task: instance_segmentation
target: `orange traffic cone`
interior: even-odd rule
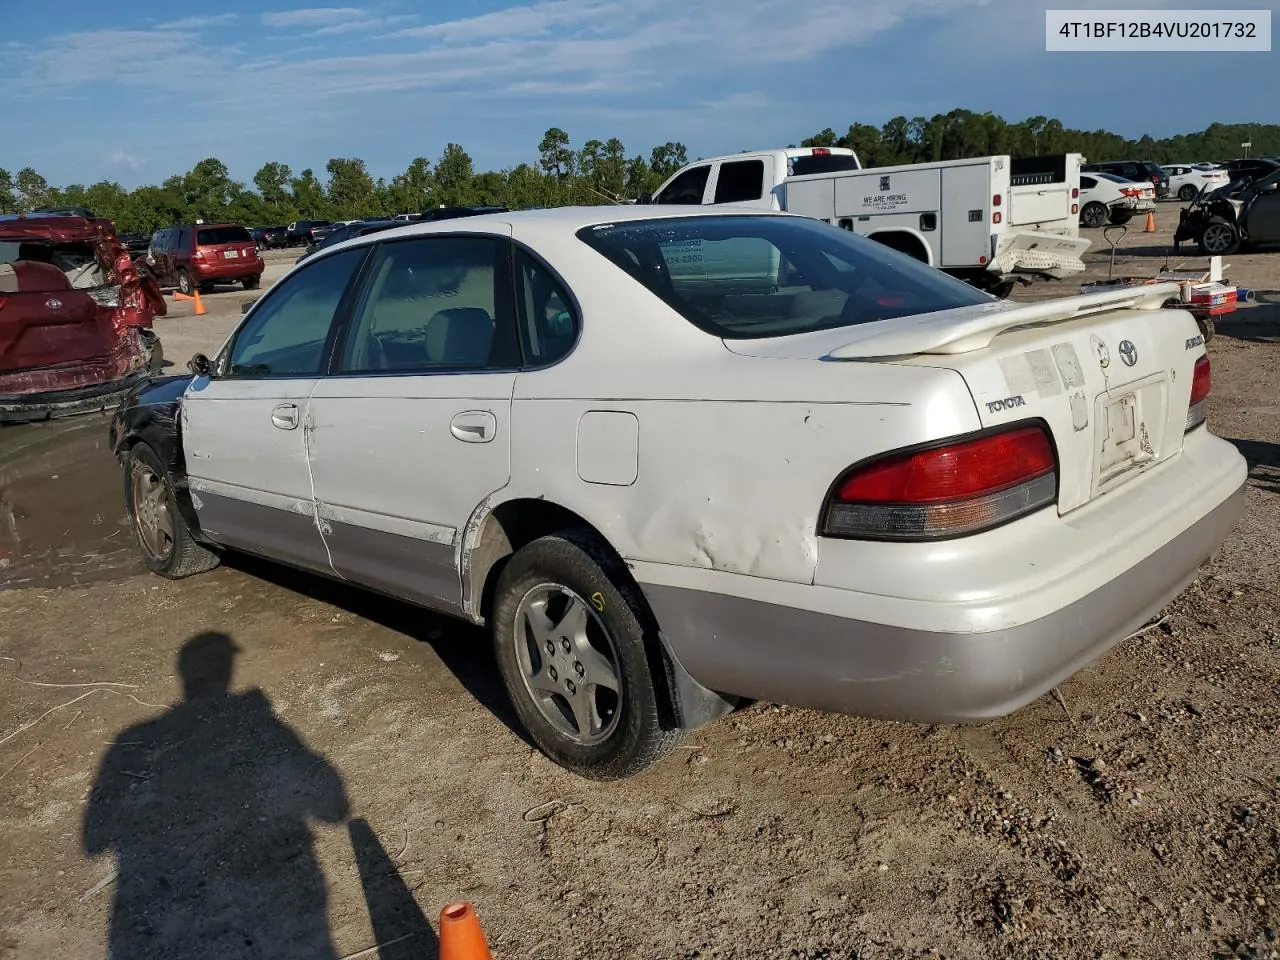
[[[194,292],[194,311],[195,315],[200,316],[204,315],[208,312],[203,304],[198,288]],[[1149,219],[1150,230],[1154,230],[1154,221]]]
[[[440,911],[438,960],[493,960],[473,906],[468,902],[459,902],[447,906]]]
[[[194,301],[195,297],[184,293],[176,289],[172,295],[175,302],[184,301]]]
[[[1154,213],[1154,211],[1149,211],[1144,232],[1151,233],[1156,232],[1156,223]]]

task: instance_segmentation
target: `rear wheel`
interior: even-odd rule
[[[1095,200],[1086,204],[1080,212],[1080,222],[1087,227],[1095,228],[1103,226],[1107,220],[1109,212],[1107,206]]]
[[[1179,200],[1186,202],[1194,200],[1198,192],[1197,188],[1189,184],[1180,187],[1177,195]]]
[[[125,478],[125,506],[144,560],[150,570],[169,579],[178,579],[213,569],[219,562],[218,556],[195,541],[177,505],[169,476],[153,449],[145,443],[139,443],[129,450]]]
[[[1239,247],[1241,242],[1239,233],[1235,226],[1224,219],[1215,217],[1208,222],[1203,229],[1197,242],[1199,248],[1202,254],[1209,256],[1223,256],[1235,253]]]
[[[177,275],[178,289],[185,295],[190,295],[194,292],[195,286],[188,272],[185,268],[180,268]]]
[[[519,550],[504,567],[496,587],[491,621],[497,661],[511,702],[534,743],[553,761],[578,775],[599,780],[619,779],[640,772],[676,746],[681,731],[662,728],[657,689],[646,640],[652,621],[643,600],[622,566],[596,538],[583,531],[568,531],[538,539]]]
[[[241,281],[245,290],[254,290],[258,288],[260,284],[260,277],[246,277]]]

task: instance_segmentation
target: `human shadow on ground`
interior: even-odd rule
[[[486,632],[468,623],[316,574],[309,573],[244,554],[228,552],[223,558],[224,564],[283,588],[338,607],[351,614],[430,645],[447,667],[475,700],[487,709],[526,745],[532,748],[534,744],[519,721],[502,684],[489,638]]]
[[[107,953],[112,960],[261,958],[338,960],[328,926],[326,883],[314,850],[310,821],[345,822],[350,804],[340,773],[279,718],[262,690],[230,691],[236,645],[225,633],[207,632],[188,639],[178,657],[184,699],[158,716],[124,730],[103,759],[83,820],[83,844],[89,856],[111,851],[117,860]],[[374,930],[401,938],[381,960],[435,957],[435,936],[375,835],[364,821],[352,821],[349,828]]]
[[[1280,443],[1241,439],[1225,438],[1235,445],[1248,462],[1250,478],[1258,488],[1274,492],[1280,492]]]

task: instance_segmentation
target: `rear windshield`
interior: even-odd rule
[[[247,229],[239,226],[228,226],[203,229],[198,230],[197,237],[197,244],[201,246],[240,243],[252,243],[253,241]]]
[[[801,156],[788,158],[788,176],[798,176],[852,170],[858,169],[855,159],[852,155],[844,154],[832,154],[830,155],[819,155]]]
[[[852,233],[806,218],[773,216],[702,216],[637,221],[584,228],[577,236],[701,330],[726,339],[750,339],[792,335],[990,302],[991,297],[914,259]]]

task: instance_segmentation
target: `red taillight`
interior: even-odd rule
[[[1191,430],[1205,422],[1207,415],[1208,400],[1211,390],[1211,376],[1209,359],[1206,354],[1197,359],[1193,373],[1190,400],[1186,423],[1186,430]]]
[[[865,539],[924,540],[961,536],[997,526],[1053,503],[1056,498],[1056,462],[1050,436],[1040,426],[1024,426],[924,449],[889,455],[853,469],[840,480],[828,502],[823,532],[829,536]]]
[[[812,156],[830,156],[830,148],[816,147],[812,149]]]
[[[204,251],[200,249],[196,249],[193,253],[191,259],[195,261],[203,261],[205,257]]]
[[[1072,199],[1077,199],[1079,196],[1079,188],[1072,188]]]
[[[992,204],[997,207],[1001,205],[1002,199],[1000,194],[993,195]]]
[[[1002,216],[1001,212],[997,211],[993,213],[992,220],[993,224],[999,224],[1002,220]]]

